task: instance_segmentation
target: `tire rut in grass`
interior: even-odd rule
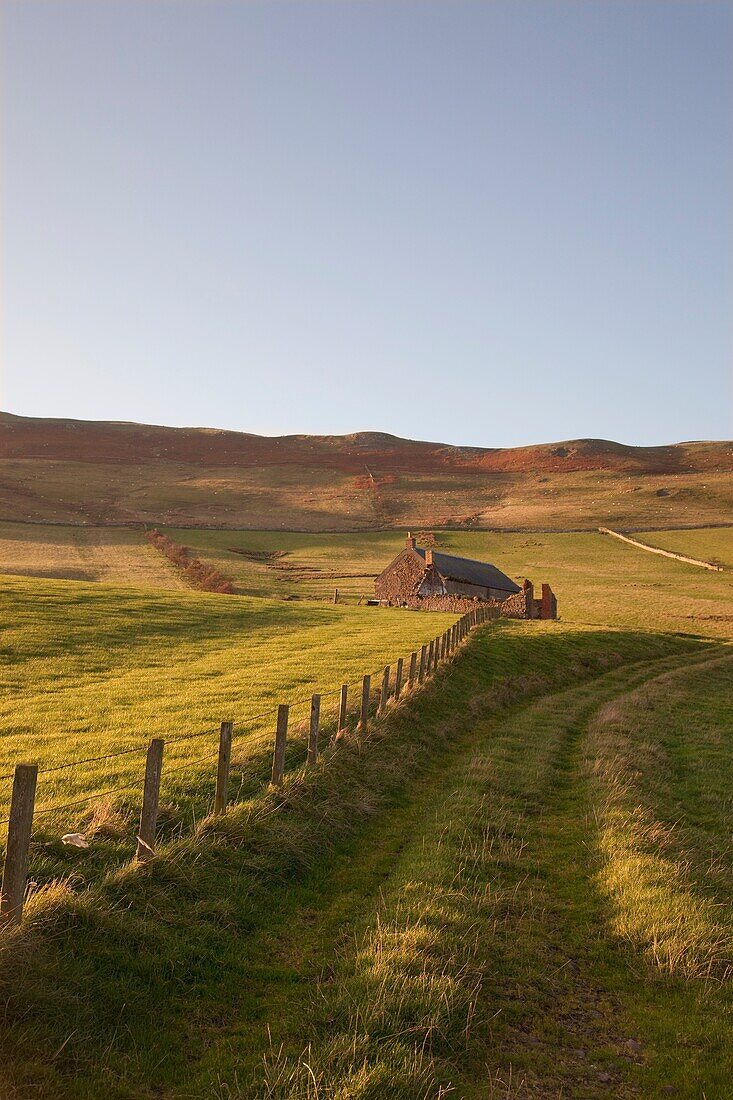
[[[593,934],[601,922],[585,849],[587,809],[578,772],[581,739],[589,717],[607,700],[680,661],[670,658],[616,671],[586,685],[523,707],[514,715],[477,724],[472,744],[381,830],[370,836],[373,846],[391,840],[378,903],[365,890],[356,908],[337,900],[323,912],[311,910],[306,931],[300,916],[297,936],[279,936],[278,949],[300,969],[301,985],[289,992],[307,1000],[293,1012],[292,996],[287,1025],[276,1030],[263,1068],[240,1063],[222,1087],[221,1097],[307,1097],[317,1088],[319,1097],[379,1096],[387,1084],[393,1097],[431,1097],[453,1085],[458,1096],[578,1096],[636,1096],[628,1071],[639,1055],[638,1040],[619,1023],[619,1004],[604,983],[599,958],[608,947]],[[372,850],[356,854],[348,874],[356,877],[374,858]],[[279,1005],[268,996],[268,1015],[277,1019]],[[412,838],[401,853],[400,830]],[[340,912],[347,922],[336,936]]]
[[[640,1095],[635,1066],[645,1061],[645,1044],[625,1015],[618,992],[620,970],[628,977],[629,961],[607,930],[606,901],[599,896],[596,888],[592,814],[583,775],[582,747],[589,721],[608,700],[680,666],[675,659],[620,673],[549,701],[535,704],[507,726],[515,725],[514,758],[519,760],[517,725],[532,725],[543,711],[555,712],[554,729],[562,732],[542,771],[542,783],[523,788],[529,800],[517,817],[533,869],[517,892],[514,917],[508,922],[504,948],[509,974],[522,970],[526,978],[512,989],[510,980],[499,995],[510,1024],[496,1029],[502,1063],[490,1076],[494,1095],[523,1097],[598,1096],[630,1097]],[[542,921],[521,919],[529,896]],[[507,777],[509,789],[521,796],[523,786]]]

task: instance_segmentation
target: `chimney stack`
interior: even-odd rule
[[[416,549],[416,539],[412,536],[411,532],[407,532],[406,547],[412,549]]]
[[[433,553],[432,549],[425,549],[425,564],[426,568],[431,568],[433,565]]]

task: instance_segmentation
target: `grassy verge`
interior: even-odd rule
[[[656,978],[656,989],[666,991],[666,1012],[659,1011],[660,994],[651,1005],[638,1002],[634,1006],[639,1021],[657,1041],[659,1066],[685,1096],[726,1096],[732,1075],[733,999],[730,984],[733,968],[733,864],[730,835],[731,788],[733,784],[733,764],[729,744],[733,718],[733,655],[729,653],[698,666],[673,672],[627,694],[602,709],[591,726],[586,752],[599,828],[599,886],[609,904],[611,929],[645,959],[645,971]],[[684,1058],[672,1045],[659,1042],[659,1031],[663,1027],[676,1027]]]
[[[390,872],[420,813],[446,796],[450,764],[476,737],[476,725],[524,696],[543,695],[622,663],[693,655],[702,647],[690,640],[607,632],[534,630],[533,626],[487,630],[424,691],[398,706],[364,743],[353,737],[333,747],[319,768],[286,784],[284,790],[244,800],[222,822],[203,821],[194,836],[168,843],[160,858],[144,868],[117,868],[96,885],[78,891],[63,883],[38,892],[30,903],[28,924],[5,938],[0,959],[0,988],[7,1025],[0,1039],[5,1092],[8,1096],[147,1097],[177,1089],[182,1096],[236,1095],[241,1065],[246,1096],[255,1064],[260,1066],[257,1088],[275,1089],[279,1062],[269,1052],[302,1041],[314,1019],[341,1036],[344,1007],[336,998],[333,1011],[313,1013],[314,977],[332,963],[333,945],[322,935],[355,921],[372,903],[379,878]],[[406,983],[398,1012],[375,1000],[376,1027],[389,1031],[401,1019],[419,1038],[392,1052],[403,1064],[406,1095],[433,1070],[427,1067],[420,966],[442,947],[416,938],[413,945],[415,984]],[[435,1016],[427,1037],[451,1051],[475,1000],[473,993],[460,994],[463,983],[443,963],[429,992]],[[467,913],[436,902],[434,935],[445,917],[445,943],[456,945],[472,938],[463,924]],[[467,836],[464,861],[470,871],[471,846],[492,821],[482,823],[483,801],[466,832],[463,812],[456,820]],[[378,1096],[396,1063],[368,1069],[371,1092],[343,1091],[340,1096]],[[457,982],[459,1005],[442,1016],[441,971],[447,991]],[[436,865],[456,878],[450,844],[436,856]],[[527,757],[527,745],[514,738],[515,772]],[[367,988],[388,990],[378,975],[368,977]],[[358,1051],[342,1072],[360,1072]],[[347,1060],[351,1030],[345,1027],[341,1053]],[[361,941],[386,958],[379,939]],[[269,1078],[261,1069],[263,1054],[268,1054]],[[322,905],[328,910],[330,923],[317,916]],[[311,945],[304,961],[297,945]],[[388,969],[399,970],[399,950]],[[469,886],[454,880],[459,893]]]

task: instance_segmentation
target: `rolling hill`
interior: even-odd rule
[[[167,523],[171,525],[255,529],[264,527],[317,531],[420,526],[506,529],[586,529],[600,525],[671,527],[727,522],[733,512],[733,445],[729,442],[692,442],[647,448],[589,439],[515,448],[475,448],[408,440],[374,431],[341,436],[263,436],[204,428],[175,428],[127,423],[27,418],[0,413],[0,520],[85,524]]]

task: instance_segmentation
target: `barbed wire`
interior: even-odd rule
[[[45,807],[35,810],[33,815],[34,819],[39,816],[60,812],[86,803],[101,798],[120,792],[138,787],[138,780],[128,784],[111,788],[102,792],[98,792],[84,797],[65,804]],[[10,819],[8,818],[0,820],[0,826],[8,824]]]

